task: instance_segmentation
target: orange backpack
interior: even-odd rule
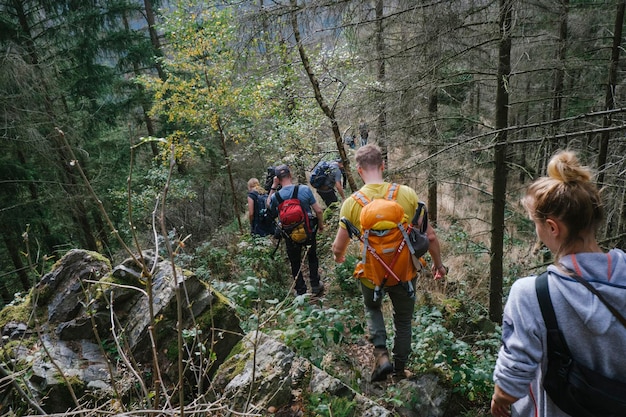
[[[362,242],[362,259],[356,266],[354,273],[355,278],[368,278],[376,287],[393,286],[401,282],[411,281],[416,275],[416,269],[413,263],[411,253],[411,243],[407,232],[408,224],[408,217],[400,204],[396,201],[399,185],[392,182],[389,187],[384,198],[376,198],[371,200],[358,190],[352,196],[362,207],[360,219]],[[381,261],[385,263],[394,273],[395,277],[388,273]],[[368,245],[375,250],[378,260],[368,249]]]

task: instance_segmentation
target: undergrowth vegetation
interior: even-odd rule
[[[364,387],[370,369],[349,369],[360,366],[357,359],[349,357],[349,345],[367,345],[366,323],[360,292],[351,273],[358,259],[358,246],[352,244],[344,264],[335,265],[329,249],[335,230],[332,226],[318,236],[321,275],[326,285],[326,294],[320,299],[304,296],[294,297],[288,259],[282,242],[276,252],[276,240],[269,238],[238,237],[235,233],[230,237],[223,235],[197,249],[193,268],[236,304],[236,309],[245,331],[261,330],[278,338],[298,353],[358,390]],[[458,224],[438,229],[438,234],[447,260],[456,266],[446,283],[432,283],[432,275],[426,274],[418,283],[419,295],[414,318],[413,349],[408,369],[416,375],[433,374],[447,387],[468,416],[482,416],[493,389],[491,375],[500,341],[500,328],[488,320],[486,305],[485,256],[487,249],[480,241],[476,241]],[[406,402],[405,393],[397,392],[390,385],[381,401],[391,406]],[[331,415],[319,398],[310,398],[311,405],[319,416]],[[392,315],[387,313],[389,340],[393,339]],[[334,404],[337,409],[345,409],[345,415],[350,415],[351,404]],[[330,215],[329,225],[336,224]]]

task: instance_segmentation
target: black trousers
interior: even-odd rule
[[[298,295],[303,294],[307,292],[307,287],[302,274],[301,267],[302,257],[308,246],[307,256],[311,287],[318,287],[320,283],[319,270],[319,263],[316,248],[316,232],[314,232],[309,245],[305,245],[296,243],[287,238],[286,241],[286,250],[291,266],[292,275],[295,279],[295,289]]]
[[[317,191],[320,196],[324,201],[327,207],[331,204],[338,201],[337,195],[336,194],[334,188],[328,188],[330,189],[326,190],[317,189]]]

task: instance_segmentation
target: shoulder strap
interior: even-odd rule
[[[384,198],[388,200],[396,200],[397,195],[399,188],[398,184],[394,183],[390,183]],[[352,194],[352,198],[354,199],[363,207],[368,204],[371,200],[364,194],[359,190],[358,190]]]
[[[299,185],[295,185],[294,188],[294,189],[290,198],[293,199],[293,198],[297,198],[298,193],[298,189]],[[278,191],[275,193],[278,204],[280,205],[284,200],[281,196],[279,192]]]
[[[352,194],[352,198],[358,202],[362,207],[364,207],[371,201],[359,190],[358,190]]]
[[[261,194],[256,191],[252,191],[248,192],[248,197],[249,197],[253,200],[255,209],[255,211],[258,211],[259,210],[258,206],[260,202],[260,200]]]
[[[558,326],[549,291],[548,276],[548,272],[546,271],[535,278],[535,286],[542,316],[546,326],[547,332],[547,337],[548,353],[553,352],[562,357],[565,355],[571,357],[570,351],[564,338]]]
[[[620,314],[618,310],[609,303],[591,284],[574,272],[571,276],[586,287],[590,291],[597,296],[600,301],[605,304],[605,305],[618,321],[626,328],[626,319]]]
[[[399,191],[399,185],[395,183],[391,183],[388,188],[387,193],[386,199],[389,200],[396,200],[398,191]]]
[[[428,220],[427,209],[425,203],[421,201],[419,201],[413,218],[411,222],[412,225],[417,228],[420,232],[425,233],[427,229],[428,224]]]
[[[541,274],[536,278],[535,285],[537,295],[542,315],[545,323],[548,330],[558,330],[558,326],[553,308],[553,306],[549,292],[548,277],[548,272],[546,271]]]

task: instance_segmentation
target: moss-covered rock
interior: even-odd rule
[[[102,404],[111,399],[114,393],[123,397],[132,393],[144,406],[150,403],[153,394],[150,389],[157,374],[169,391],[178,383],[178,359],[185,365],[183,388],[190,398],[197,394],[197,388],[207,385],[210,377],[243,335],[233,308],[225,297],[213,291],[190,271],[185,271],[147,253],[142,257],[127,260],[112,271],[109,260],[90,251],[72,250],[59,260],[22,303],[9,306],[0,311],[0,324],[3,336],[0,352],[9,372],[22,372],[29,377],[24,380],[35,401],[47,412],[62,412],[76,407],[71,391],[83,402]],[[183,349],[178,348],[178,323],[184,337]],[[150,289],[146,287],[147,270],[153,270]],[[149,264],[139,266],[135,259],[143,259]]]
[[[288,347],[272,337],[259,332],[249,334],[234,348],[233,353],[220,367],[213,380],[212,392],[218,392],[217,399],[226,403],[230,409],[244,413],[251,410],[244,410],[245,404],[254,404],[255,410],[289,409],[295,406],[306,408],[307,401],[313,397],[328,397],[350,405],[350,411],[356,416],[384,417],[394,415],[390,411],[361,395],[340,381],[313,365],[305,359],[294,354]]]

